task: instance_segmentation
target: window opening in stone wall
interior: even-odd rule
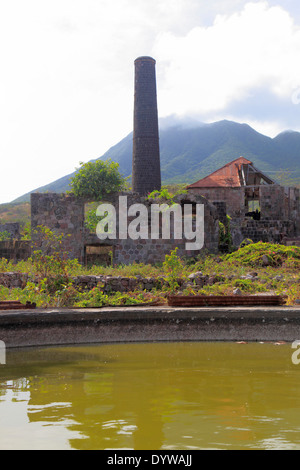
[[[258,200],[254,200],[249,202],[248,203],[248,210],[245,215],[248,217],[250,217],[254,220],[260,220],[261,216],[260,201]]]
[[[181,204],[182,209],[182,213],[184,216],[184,206],[187,204],[192,205],[192,214],[193,218],[195,218],[197,213],[197,203],[187,200],[184,200]]]
[[[110,245],[85,245],[85,265],[93,265],[110,266],[112,263],[113,255],[114,251],[114,247]]]
[[[254,220],[260,220],[261,216],[261,206],[259,194],[259,187],[254,187],[250,188],[245,189],[245,216],[248,217],[252,218]]]

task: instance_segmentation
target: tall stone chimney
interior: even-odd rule
[[[159,146],[158,113],[157,108],[156,77],[155,66],[156,62],[152,57],[140,57],[135,60],[135,82],[134,105],[134,120],[133,143],[132,174],[132,190],[142,195],[145,195],[152,191],[161,189],[160,153]]]

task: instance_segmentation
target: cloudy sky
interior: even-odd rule
[[[258,131],[272,137],[285,130],[300,130],[300,4],[299,0],[106,0],[0,0],[0,183],[0,203],[8,202],[25,193],[74,171],[81,161],[87,161],[99,157],[133,130],[133,97],[134,61],[140,55],[150,55],[156,59],[159,118],[175,115],[180,119],[191,118],[204,122],[212,122],[225,119],[248,123]]]

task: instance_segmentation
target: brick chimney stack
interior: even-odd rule
[[[157,108],[156,77],[155,66],[156,62],[152,57],[140,57],[135,60],[135,82],[134,105],[134,121],[133,144],[132,175],[132,190],[142,195],[145,195],[152,191],[161,189],[160,153],[159,146],[158,113]]]

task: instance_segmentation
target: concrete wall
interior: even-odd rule
[[[277,307],[265,308],[261,307],[253,308],[237,307],[228,309],[224,308],[175,308],[163,307],[129,307],[93,309],[57,309],[1,312],[0,336],[7,348],[64,344],[75,344],[152,341],[284,341],[291,342],[300,337],[300,321],[299,308]]]

